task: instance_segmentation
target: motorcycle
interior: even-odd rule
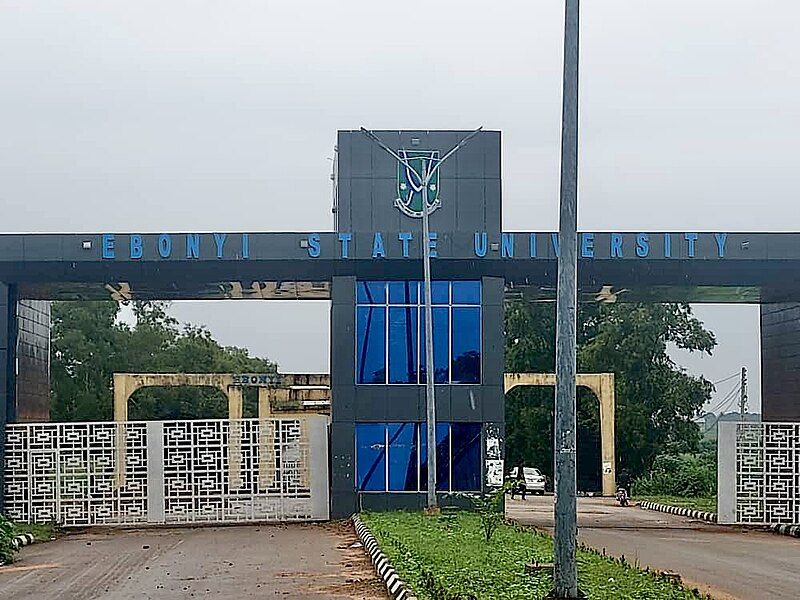
[[[616,499],[620,506],[624,507],[628,506],[629,499],[626,490],[623,488],[618,488],[616,495]]]

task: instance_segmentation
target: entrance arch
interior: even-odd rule
[[[614,496],[616,489],[615,438],[615,390],[613,373],[597,373],[595,374],[576,374],[576,386],[586,387],[591,390],[598,399],[600,411],[601,457],[602,465],[602,496]],[[504,394],[517,387],[528,386],[556,386],[556,375],[552,373],[504,373]]]

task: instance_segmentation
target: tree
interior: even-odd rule
[[[689,375],[670,358],[667,352],[670,343],[683,350],[711,353],[716,343],[713,335],[694,316],[687,304],[618,304],[584,304],[580,305],[577,335],[579,372],[614,372],[616,377],[616,420],[618,472],[625,478],[636,477],[648,468],[657,454],[666,450],[673,452],[691,451],[699,446],[700,432],[693,419],[714,389],[707,380]],[[553,390],[524,388],[511,394],[507,400],[506,421],[507,459],[511,465],[524,463],[538,466],[546,473],[552,475]],[[554,372],[554,304],[514,302],[506,308],[506,362],[508,371]],[[597,490],[600,480],[598,402],[587,390],[579,389],[577,419],[579,444],[577,457],[580,487]]]
[[[190,372],[197,373],[220,372],[276,372],[277,366],[269,360],[250,356],[246,349],[222,346],[215,341],[208,330],[201,326],[182,325],[168,314],[168,304],[161,302],[135,302],[133,308],[136,321],[134,327],[117,321],[119,306],[113,301],[96,302],[54,302],[52,309],[53,318],[51,364],[51,414],[54,420],[72,421],[89,420],[110,420],[113,416],[113,399],[112,378],[114,372]],[[200,418],[221,418],[227,416],[227,401],[218,389],[181,387],[177,388],[144,388],[134,393],[130,400],[129,415],[133,420]],[[247,389],[245,393],[244,415],[256,415],[256,390]]]

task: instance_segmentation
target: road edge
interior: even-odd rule
[[[381,549],[377,541],[364,523],[358,514],[353,514],[351,520],[356,532],[377,573],[385,585],[390,597],[394,600],[417,600],[417,598],[400,578],[388,559]]]

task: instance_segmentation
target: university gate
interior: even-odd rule
[[[324,520],[329,518],[327,416],[303,415],[298,418],[127,422],[9,424],[6,435],[5,510],[12,520],[26,522],[55,522],[63,526],[118,525]],[[121,435],[125,444],[117,445]]]

